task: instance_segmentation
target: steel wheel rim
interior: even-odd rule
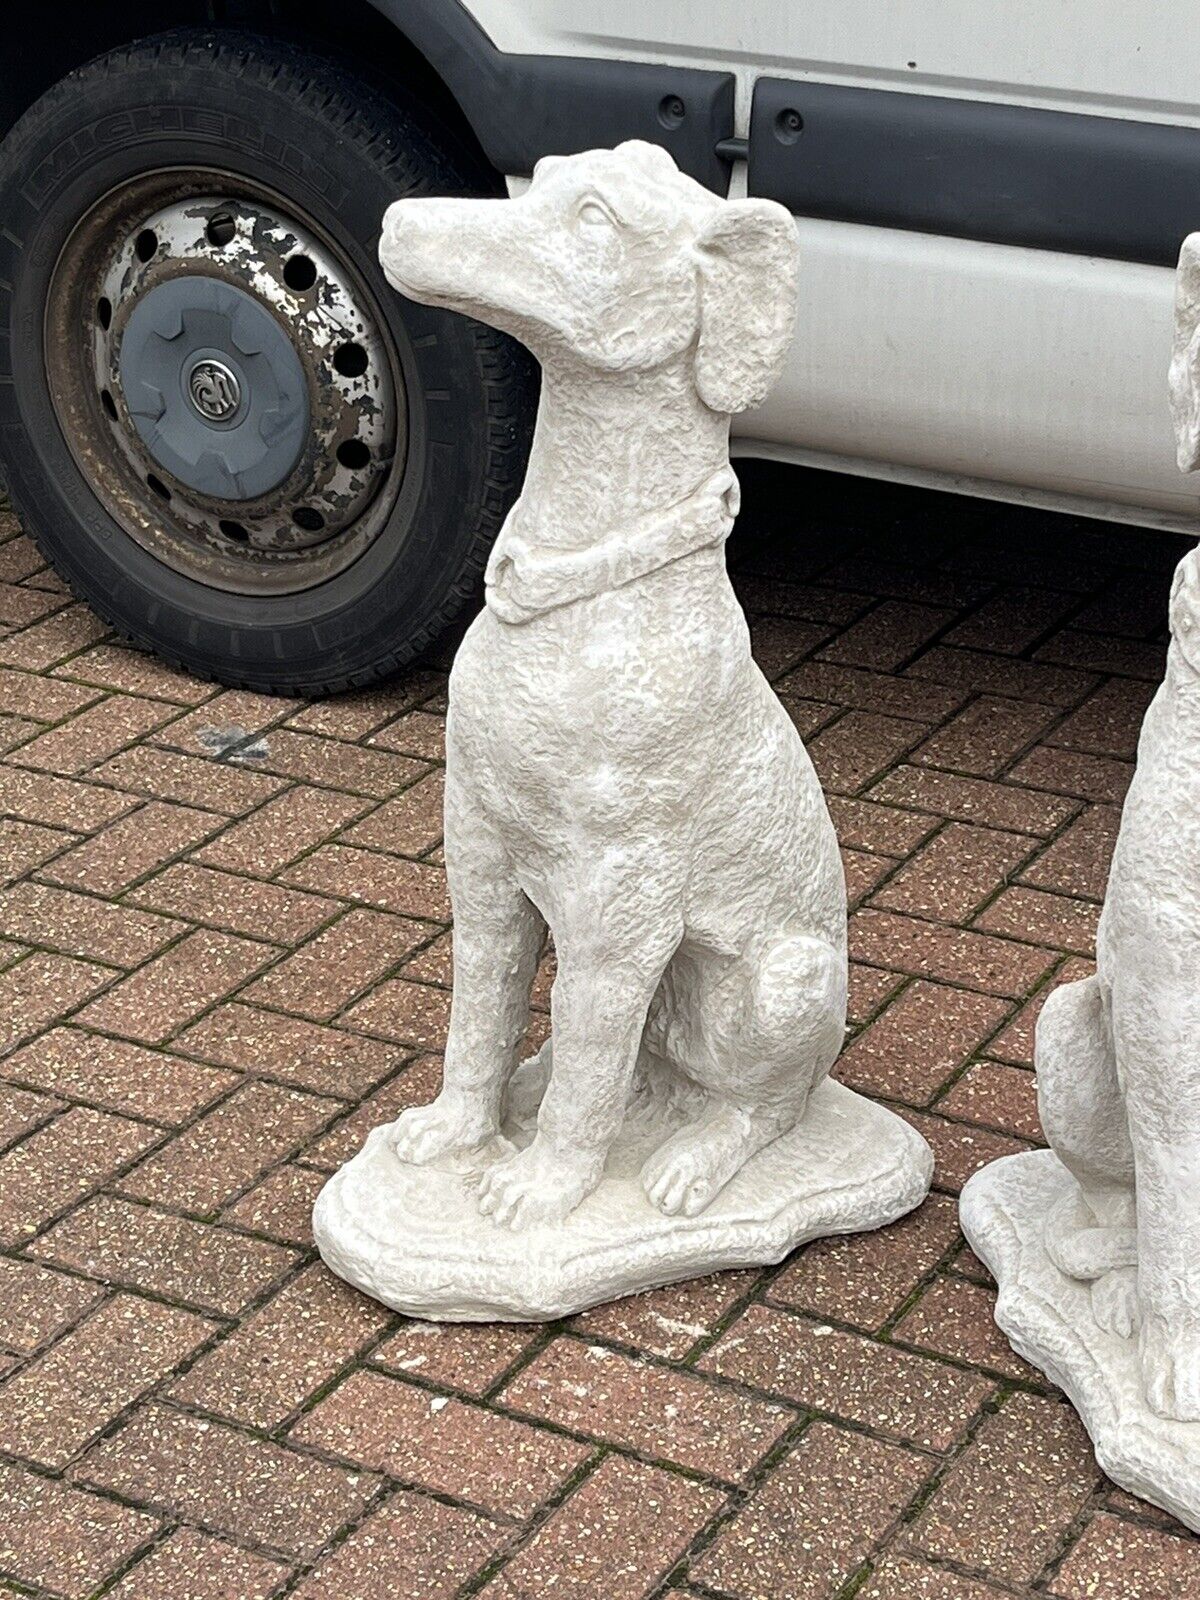
[[[66,442],[87,481],[128,536],[174,572],[214,588],[244,595],[291,594],[327,581],[353,564],[378,538],[396,501],[406,457],[407,411],[398,352],[371,291],[348,258],[300,209],[259,186],[215,170],[176,169],[143,175],[109,192],[78,223],[60,254],[46,299],[45,358],[51,397]]]

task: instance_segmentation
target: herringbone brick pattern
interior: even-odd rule
[[[804,734],[831,796],[852,891],[853,1031],[839,1075],[913,1120],[937,1151],[936,1190],[921,1211],[882,1233],[815,1244],[771,1271],[740,1272],[614,1304],[553,1327],[440,1327],[407,1322],[345,1289],[315,1260],[307,1218],[316,1189],[374,1125],[435,1092],[451,983],[448,906],[439,849],[446,648],[387,688],[313,705],[214,689],[120,646],[59,584],[9,517],[0,532],[0,1593],[123,1600],[266,1600],[266,1596],[623,1600],[993,1600],[999,1596],[1164,1600],[1200,1592],[1200,1544],[1102,1478],[1072,1409],[994,1330],[988,1278],[958,1233],[953,1196],[980,1163],[1040,1140],[1031,1064],[1032,1020],[1052,984],[1085,971],[1140,717],[1161,669],[1167,580],[1181,540],[789,472],[746,469],[749,510],[730,550],[760,659]],[[548,968],[536,991],[531,1043],[547,1031]]]

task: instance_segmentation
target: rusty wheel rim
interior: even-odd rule
[[[370,290],[342,251],[292,206],[225,173],[171,170],[142,176],[107,195],[81,220],[62,251],[51,282],[45,321],[45,357],[51,395],[68,447],[105,507],[128,535],[170,569],[212,587],[242,594],[287,594],[327,581],[355,562],[383,531],[402,477],[407,433],[404,390],[396,348]]]

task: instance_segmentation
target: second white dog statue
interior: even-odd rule
[[[1018,1350],[1057,1381],[1076,1404],[1109,1476],[1200,1530],[1200,551],[1192,548],[1178,565],[1171,592],[1166,673],[1142,724],[1135,775],[1126,800],[1098,933],[1096,975],[1054,990],[1037,1025],[1035,1057],[1041,1118],[1051,1149],[1003,1158],[975,1175],[961,1194],[963,1232],[999,1282],[997,1321]],[[1200,233],[1183,244],[1179,263],[1170,387],[1180,469],[1200,468]]]
[[[661,148],[637,143],[539,163],[530,189],[517,200],[406,199],[389,209],[380,255],[390,281],[411,298],[469,313],[521,339],[542,363],[542,402],[527,478],[488,563],[486,602],[454,662],[447,733],[446,860],[455,913],[453,1002],[441,1095],[377,1133],[319,1197],[315,1226],[322,1253],[335,1270],[400,1310],[441,1317],[545,1317],[718,1266],[772,1261],[814,1234],[880,1225],[919,1203],[929,1185],[929,1149],[902,1121],[827,1079],[843,1042],[846,1005],[846,894],[836,838],[815,773],[792,722],[751,658],[748,629],[725,572],[724,550],[739,498],[728,456],[729,414],[760,402],[777,374],[793,331],[798,247],[792,217],[769,200],[721,201],[682,174]],[[531,1063],[517,1064],[547,924],[557,952],[551,1039]]]

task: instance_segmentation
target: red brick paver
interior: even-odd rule
[[[140,1559],[109,1593],[117,1600],[162,1600],[169,1596],[187,1596],[189,1600],[269,1600],[289,1574],[289,1569],[281,1563],[188,1528],[180,1528]]]
[[[835,1594],[899,1516],[929,1474],[933,1463],[917,1454],[818,1422],[811,1426],[794,1449],[718,1535],[692,1568],[700,1581],[744,1600],[811,1600]]]
[[[377,1486],[373,1475],[340,1468],[230,1427],[153,1403],[138,1411],[118,1432],[106,1436],[74,1467],[72,1476],[95,1487],[142,1500],[186,1521],[193,1517],[238,1540],[311,1560],[338,1531],[359,1518]]]
[[[1200,1543],[1163,1514],[1104,1482],[1073,1410],[994,1328],[992,1284],[957,1230],[956,1191],[982,1162],[1041,1143],[1032,1068],[1033,1020],[1054,985],[1085,975],[1140,719],[1161,667],[1167,585],[1183,541],[868,485],[746,467],[747,513],[729,551],[760,660],[808,742],[829,791],[852,894],[851,1035],[837,1075],[911,1119],[936,1149],[935,1191],[920,1211],[877,1233],[815,1242],[780,1265],[656,1290],[548,1327],[425,1324],[397,1316],[335,1281],[314,1256],[309,1215],[318,1188],[376,1124],[436,1092],[453,975],[441,824],[447,643],[389,685],[315,704],[218,689],[123,647],[55,582],[8,514],[0,513],[0,1594],[127,1600],[807,1600],[1181,1600],[1200,1589]],[[545,1037],[552,961],[536,985],[530,1038]],[[218,753],[232,724],[264,747],[250,760]]]
[[[463,1583],[484,1568],[506,1540],[509,1530],[475,1513],[414,1492],[400,1491],[359,1525],[349,1538],[316,1564],[309,1577],[294,1592],[298,1600],[328,1600],[333,1595],[368,1600],[451,1600],[462,1591]]]
[[[303,1419],[291,1436],[333,1455],[383,1471],[396,1478],[479,1506],[489,1513],[525,1519],[580,1469],[591,1453],[588,1447],[495,1411],[468,1405],[382,1373],[356,1372]]]

